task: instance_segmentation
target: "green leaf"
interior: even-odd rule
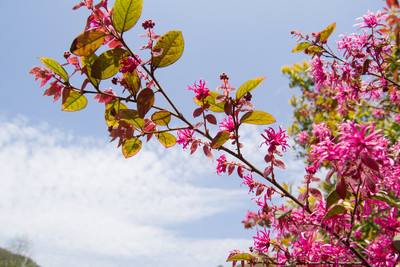
[[[86,97],[79,92],[79,91],[68,88],[67,88],[63,90],[62,101],[62,110],[64,111],[73,112],[78,111],[84,109],[87,105],[88,101]]]
[[[127,140],[123,143],[122,147],[122,151],[125,158],[128,158],[134,156],[141,150],[142,146],[142,141],[139,139],[135,137],[132,138]]]
[[[246,261],[250,261],[253,260],[254,257],[251,254],[247,253],[236,253],[238,254],[234,254],[228,257],[227,262]]]
[[[147,113],[152,107],[154,104],[155,100],[154,96],[154,92],[150,89],[148,88],[144,88],[139,94],[137,98],[137,107],[139,115],[142,118],[144,118]]]
[[[253,111],[251,111],[244,114],[241,119],[240,122],[243,123],[259,125],[266,125],[274,123],[276,121],[274,117],[270,114],[266,112],[257,110]]]
[[[62,65],[52,58],[43,57],[40,59],[42,63],[54,73],[61,77],[63,80],[67,82],[69,80],[69,76],[68,74]]]
[[[86,57],[82,57],[82,63],[83,67],[86,71],[86,75],[91,83],[94,85],[92,86],[98,87],[100,84],[101,80],[97,79],[92,76],[92,66],[95,61],[98,57],[97,55],[93,53],[92,55]]]
[[[257,78],[250,80],[241,85],[238,89],[236,93],[236,99],[238,100],[261,84],[265,79],[264,77],[257,77]]]
[[[112,18],[113,24],[116,30],[121,33],[127,31],[133,27],[137,22],[141,16],[143,3],[142,0],[116,0],[113,9],[112,14]]]
[[[170,133],[166,132],[162,132],[164,133],[159,133],[155,134],[158,140],[165,148],[169,148],[175,145],[176,143],[176,137]]]
[[[133,126],[134,128],[138,130],[142,130],[144,127],[144,123],[145,125],[144,119],[140,118],[139,115],[138,111],[131,109],[120,109],[118,115],[120,119],[120,120],[124,121],[129,124]]]
[[[171,114],[169,111],[163,110],[162,111],[158,111],[156,112],[151,116],[151,120],[156,124],[160,126],[164,126],[169,124],[171,120]]]
[[[160,38],[154,48],[155,51],[161,50],[160,51],[161,54],[157,56],[152,59],[152,66],[157,68],[164,67],[168,66],[174,63],[182,56],[184,49],[184,41],[183,36],[181,31],[169,31]]]
[[[326,27],[325,29],[321,31],[319,37],[319,41],[323,43],[326,42],[335,29],[336,27],[336,23],[334,22]]]
[[[104,43],[104,38],[105,40],[106,33],[97,29],[93,29],[93,30],[86,31],[84,32],[74,39],[70,49],[71,53],[72,53],[78,56],[83,56],[87,57],[91,55]]]
[[[315,45],[312,45],[310,46],[304,51],[308,54],[313,54],[311,55],[320,53],[324,50],[320,47]]]
[[[140,89],[141,85],[141,80],[136,70],[133,73],[127,72],[123,74],[123,77],[125,81],[128,88],[127,88],[128,90],[131,94],[132,95],[136,96]]]
[[[328,209],[333,205],[337,203],[339,201],[340,197],[337,192],[336,190],[333,190],[328,196],[326,200],[326,208]]]
[[[92,68],[92,76],[97,79],[104,80],[112,77],[119,72],[120,66],[120,60],[128,56],[128,52],[121,48],[114,48],[116,49],[109,50],[101,54],[94,62]]]
[[[372,196],[372,199],[375,199],[386,203],[392,207],[395,207],[400,208],[400,203],[397,202],[389,196],[386,192],[381,191],[377,193],[375,194],[377,195]]]
[[[213,111],[214,112],[224,112],[224,108],[225,104],[224,102],[217,102],[216,99],[219,94],[216,92],[211,91],[209,96],[206,97],[205,100],[209,105],[209,110]],[[195,103],[199,106],[202,106],[202,102],[200,101],[196,98],[194,98]]]
[[[332,217],[336,215],[343,214],[347,212],[346,208],[343,205],[337,204],[333,206],[325,216],[324,219],[327,219]]]
[[[228,141],[230,137],[230,133],[227,131],[221,131],[217,133],[217,134],[213,139],[210,144],[211,148],[216,149],[220,148],[222,146]]]
[[[106,123],[108,127],[113,127],[118,126],[119,122],[119,120],[118,116],[122,110],[126,110],[128,108],[125,104],[120,102],[119,100],[116,100],[114,101],[107,104],[106,103],[105,116]]]
[[[301,42],[299,43],[292,49],[292,53],[296,53],[301,52],[308,48],[308,47],[312,45],[308,42]]]

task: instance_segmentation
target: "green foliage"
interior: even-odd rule
[[[158,111],[152,114],[151,119],[154,123],[160,126],[165,126],[169,124],[171,120],[171,114],[169,111],[163,110],[162,111]]]
[[[225,103],[223,102],[218,102],[216,97],[221,96],[216,92],[211,91],[210,94],[210,96],[207,96],[204,101],[209,105],[209,108],[207,108],[211,111],[221,113],[219,112],[224,112],[224,107]],[[194,102],[198,105],[201,106],[204,104],[196,98],[194,98]]]
[[[229,259],[225,260],[228,262],[245,261],[250,261],[254,259],[253,255],[252,255],[248,253],[236,253],[238,254],[234,254],[227,258]]]
[[[133,157],[134,156],[141,150],[142,146],[142,141],[139,139],[135,137],[134,137],[125,141],[122,146],[122,152],[125,158]]]
[[[159,133],[155,134],[158,140],[165,148],[169,148],[174,146],[176,143],[176,137],[170,133],[168,132],[161,132],[163,133]]]
[[[217,134],[213,139],[211,143],[211,148],[216,149],[220,148],[222,146],[230,139],[230,133],[227,131],[221,131],[217,133]]]
[[[265,79],[264,77],[259,77],[254,79],[253,79],[246,82],[239,87],[236,93],[236,99],[238,100],[242,98],[245,95],[250,92],[262,83]]]
[[[333,24],[328,25],[325,29],[321,31],[319,37],[319,41],[323,43],[327,41],[330,36],[336,28],[336,23],[331,23]]]
[[[303,52],[305,50],[312,45],[310,44],[312,43],[306,42],[301,42],[297,44],[292,50],[293,53]]]
[[[0,248],[0,266],[9,267],[23,267],[21,266],[28,267],[39,267],[39,265],[37,264],[31,259],[22,255],[16,254],[2,248]]]
[[[52,58],[42,57],[41,60],[42,63],[48,68],[63,79],[66,83],[69,79],[69,75],[68,74],[62,65]]]
[[[154,51],[160,51],[160,55],[158,55],[152,58],[152,66],[155,68],[166,67],[174,63],[182,56],[184,49],[184,41],[183,36],[181,31],[170,31],[165,34],[161,36],[154,48]]]
[[[116,30],[121,33],[125,32],[135,26],[141,15],[142,11],[143,1],[141,0],[116,0],[113,8],[112,17],[113,24]]]
[[[85,95],[81,94],[79,91],[69,88],[65,88],[62,95],[62,110],[64,111],[73,112],[78,111],[84,109],[87,105],[88,101]]]
[[[92,68],[93,64],[96,60],[98,57],[97,55],[93,53],[92,55],[88,56],[82,57],[82,65],[83,69],[86,74],[86,75],[93,86],[98,87],[100,84],[101,80],[99,79],[94,78],[92,75]]]
[[[325,216],[324,219],[328,219],[336,215],[343,214],[344,214],[348,211],[346,209],[343,205],[337,204],[333,206],[328,212]]]
[[[255,111],[250,111],[244,114],[240,120],[241,123],[251,124],[260,125],[266,125],[274,123],[276,121],[274,117],[270,114],[266,112],[258,110],[253,110]]]
[[[132,94],[130,95],[136,96],[140,89],[141,85],[141,80],[138,75],[137,71],[132,72],[134,73],[127,72],[123,74],[123,77],[125,81],[129,91]]]
[[[102,80],[108,79],[112,77],[118,73],[120,69],[120,61],[124,58],[128,56],[128,52],[121,48],[114,48],[116,49],[109,50],[101,54],[94,62],[92,66],[91,74],[94,78]]]
[[[81,34],[77,37],[76,37],[71,45],[70,52],[78,56],[82,56],[87,57],[91,56],[104,42],[104,41],[106,34],[104,31],[96,30],[98,29],[94,29],[92,30],[86,31]]]

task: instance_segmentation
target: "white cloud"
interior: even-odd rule
[[[67,134],[44,125],[32,125],[22,118],[11,121],[0,120],[0,182],[0,241],[4,243],[15,236],[25,235],[33,242],[35,259],[43,266],[172,266],[215,266],[222,263],[229,250],[235,248],[245,248],[249,245],[248,241],[233,239],[195,239],[167,229],[170,225],[188,224],[192,221],[228,211],[242,205],[241,201],[247,197],[244,190],[233,191],[221,188],[207,188],[194,185],[196,180],[211,172],[211,164],[201,157],[189,160],[187,156],[175,150],[166,152],[150,145],[151,149],[145,149],[134,159],[124,160],[114,146],[98,141]]]

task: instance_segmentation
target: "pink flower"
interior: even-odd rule
[[[374,28],[380,25],[382,25],[383,21],[386,17],[386,15],[380,11],[376,12],[378,13],[369,12],[365,15],[360,18],[357,18],[357,20],[361,20],[362,22],[354,25],[357,26],[361,28]]]
[[[206,82],[203,80],[199,80],[199,81],[194,83],[192,86],[188,86],[188,90],[194,91],[196,99],[200,101],[204,100],[207,96],[210,96],[210,91],[208,87],[206,86]]]
[[[306,131],[301,131],[301,132],[297,134],[296,139],[296,140],[300,145],[304,145],[308,142],[309,138],[308,132]]]
[[[262,143],[268,145],[269,147],[268,152],[273,153],[277,152],[277,147],[281,147],[282,151],[286,151],[287,147],[289,147],[289,145],[287,142],[288,135],[287,135],[285,130],[280,127],[279,127],[278,131],[276,131],[271,127],[264,131],[265,133],[260,135],[266,140]]]
[[[140,64],[141,62],[137,60],[133,57],[129,57],[122,59],[120,62],[121,66],[120,71],[122,73],[133,73]]]
[[[394,120],[395,122],[400,124],[400,114],[398,114],[394,116]]]
[[[114,93],[112,89],[108,89],[103,92],[106,94],[96,94],[95,99],[96,100],[100,103],[108,104],[109,103],[116,99],[115,98],[116,94]]]
[[[242,184],[243,184],[247,186],[248,186],[249,190],[249,192],[252,192],[257,185],[257,183],[254,179],[251,173],[250,174],[243,176],[243,180]]]
[[[193,140],[194,131],[191,129],[182,129],[177,132],[178,137],[177,139],[177,143],[183,146],[183,149],[186,149],[187,147]]]
[[[315,135],[320,141],[326,139],[326,137],[330,137],[331,135],[331,133],[329,129],[326,125],[325,123],[321,123],[317,124],[314,123],[312,126],[313,129],[312,130],[313,135]]]
[[[232,116],[231,117],[230,115],[225,118],[224,117],[219,125],[219,127],[220,131],[224,131],[233,132],[235,131],[235,127],[234,122]]]
[[[220,156],[217,160],[217,166],[216,171],[217,169],[217,174],[219,174],[219,175],[226,172],[227,166],[227,160],[225,155],[224,154]]]
[[[34,67],[29,73],[34,75],[35,76],[35,80],[41,80],[40,86],[43,87],[53,76],[52,72],[44,68],[40,67]]]
[[[311,63],[311,73],[315,83],[315,87],[318,92],[325,84],[327,77],[326,73],[325,75],[324,67],[323,63],[319,56],[315,56]]]
[[[255,250],[256,250],[261,253],[268,253],[268,251],[270,244],[270,231],[267,232],[266,230],[258,230],[256,236],[253,236]]]
[[[375,109],[372,111],[372,115],[376,118],[379,119],[383,119],[385,117],[386,113],[383,109]]]

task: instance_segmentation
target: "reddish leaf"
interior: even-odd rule
[[[213,157],[212,152],[211,154],[211,150],[209,146],[210,145],[204,145],[203,148],[204,153],[208,158],[212,159]]]
[[[243,167],[239,166],[238,165],[237,172],[239,176],[239,177],[243,178],[244,176],[243,171]]]
[[[137,98],[137,108],[139,113],[139,117],[144,118],[147,113],[152,107],[154,103],[155,99],[154,98],[154,94],[152,90],[148,88],[144,88],[139,94]]]
[[[235,168],[235,165],[229,164],[228,167],[228,175],[231,175],[233,172]]]
[[[379,172],[379,164],[373,159],[366,154],[362,154],[364,155],[361,155],[361,159],[364,165],[365,165],[371,169],[375,171]]]
[[[203,111],[203,109],[204,108],[200,107],[196,109],[195,109],[193,113],[193,117],[195,118],[201,115]]]
[[[272,172],[272,168],[273,167],[270,166],[266,167],[264,171],[263,175],[266,179]]]
[[[229,101],[225,103],[224,107],[224,111],[226,115],[232,115],[232,103]]]
[[[347,186],[345,182],[345,180],[342,176],[339,181],[337,183],[336,187],[336,191],[339,196],[341,199],[345,199],[347,194]]]
[[[209,113],[206,117],[206,120],[211,124],[212,124],[216,125],[217,123],[216,117],[214,115],[210,114]]]
[[[190,154],[196,153],[194,152],[197,150],[198,146],[198,142],[196,141],[194,141],[191,146],[190,150]]]

